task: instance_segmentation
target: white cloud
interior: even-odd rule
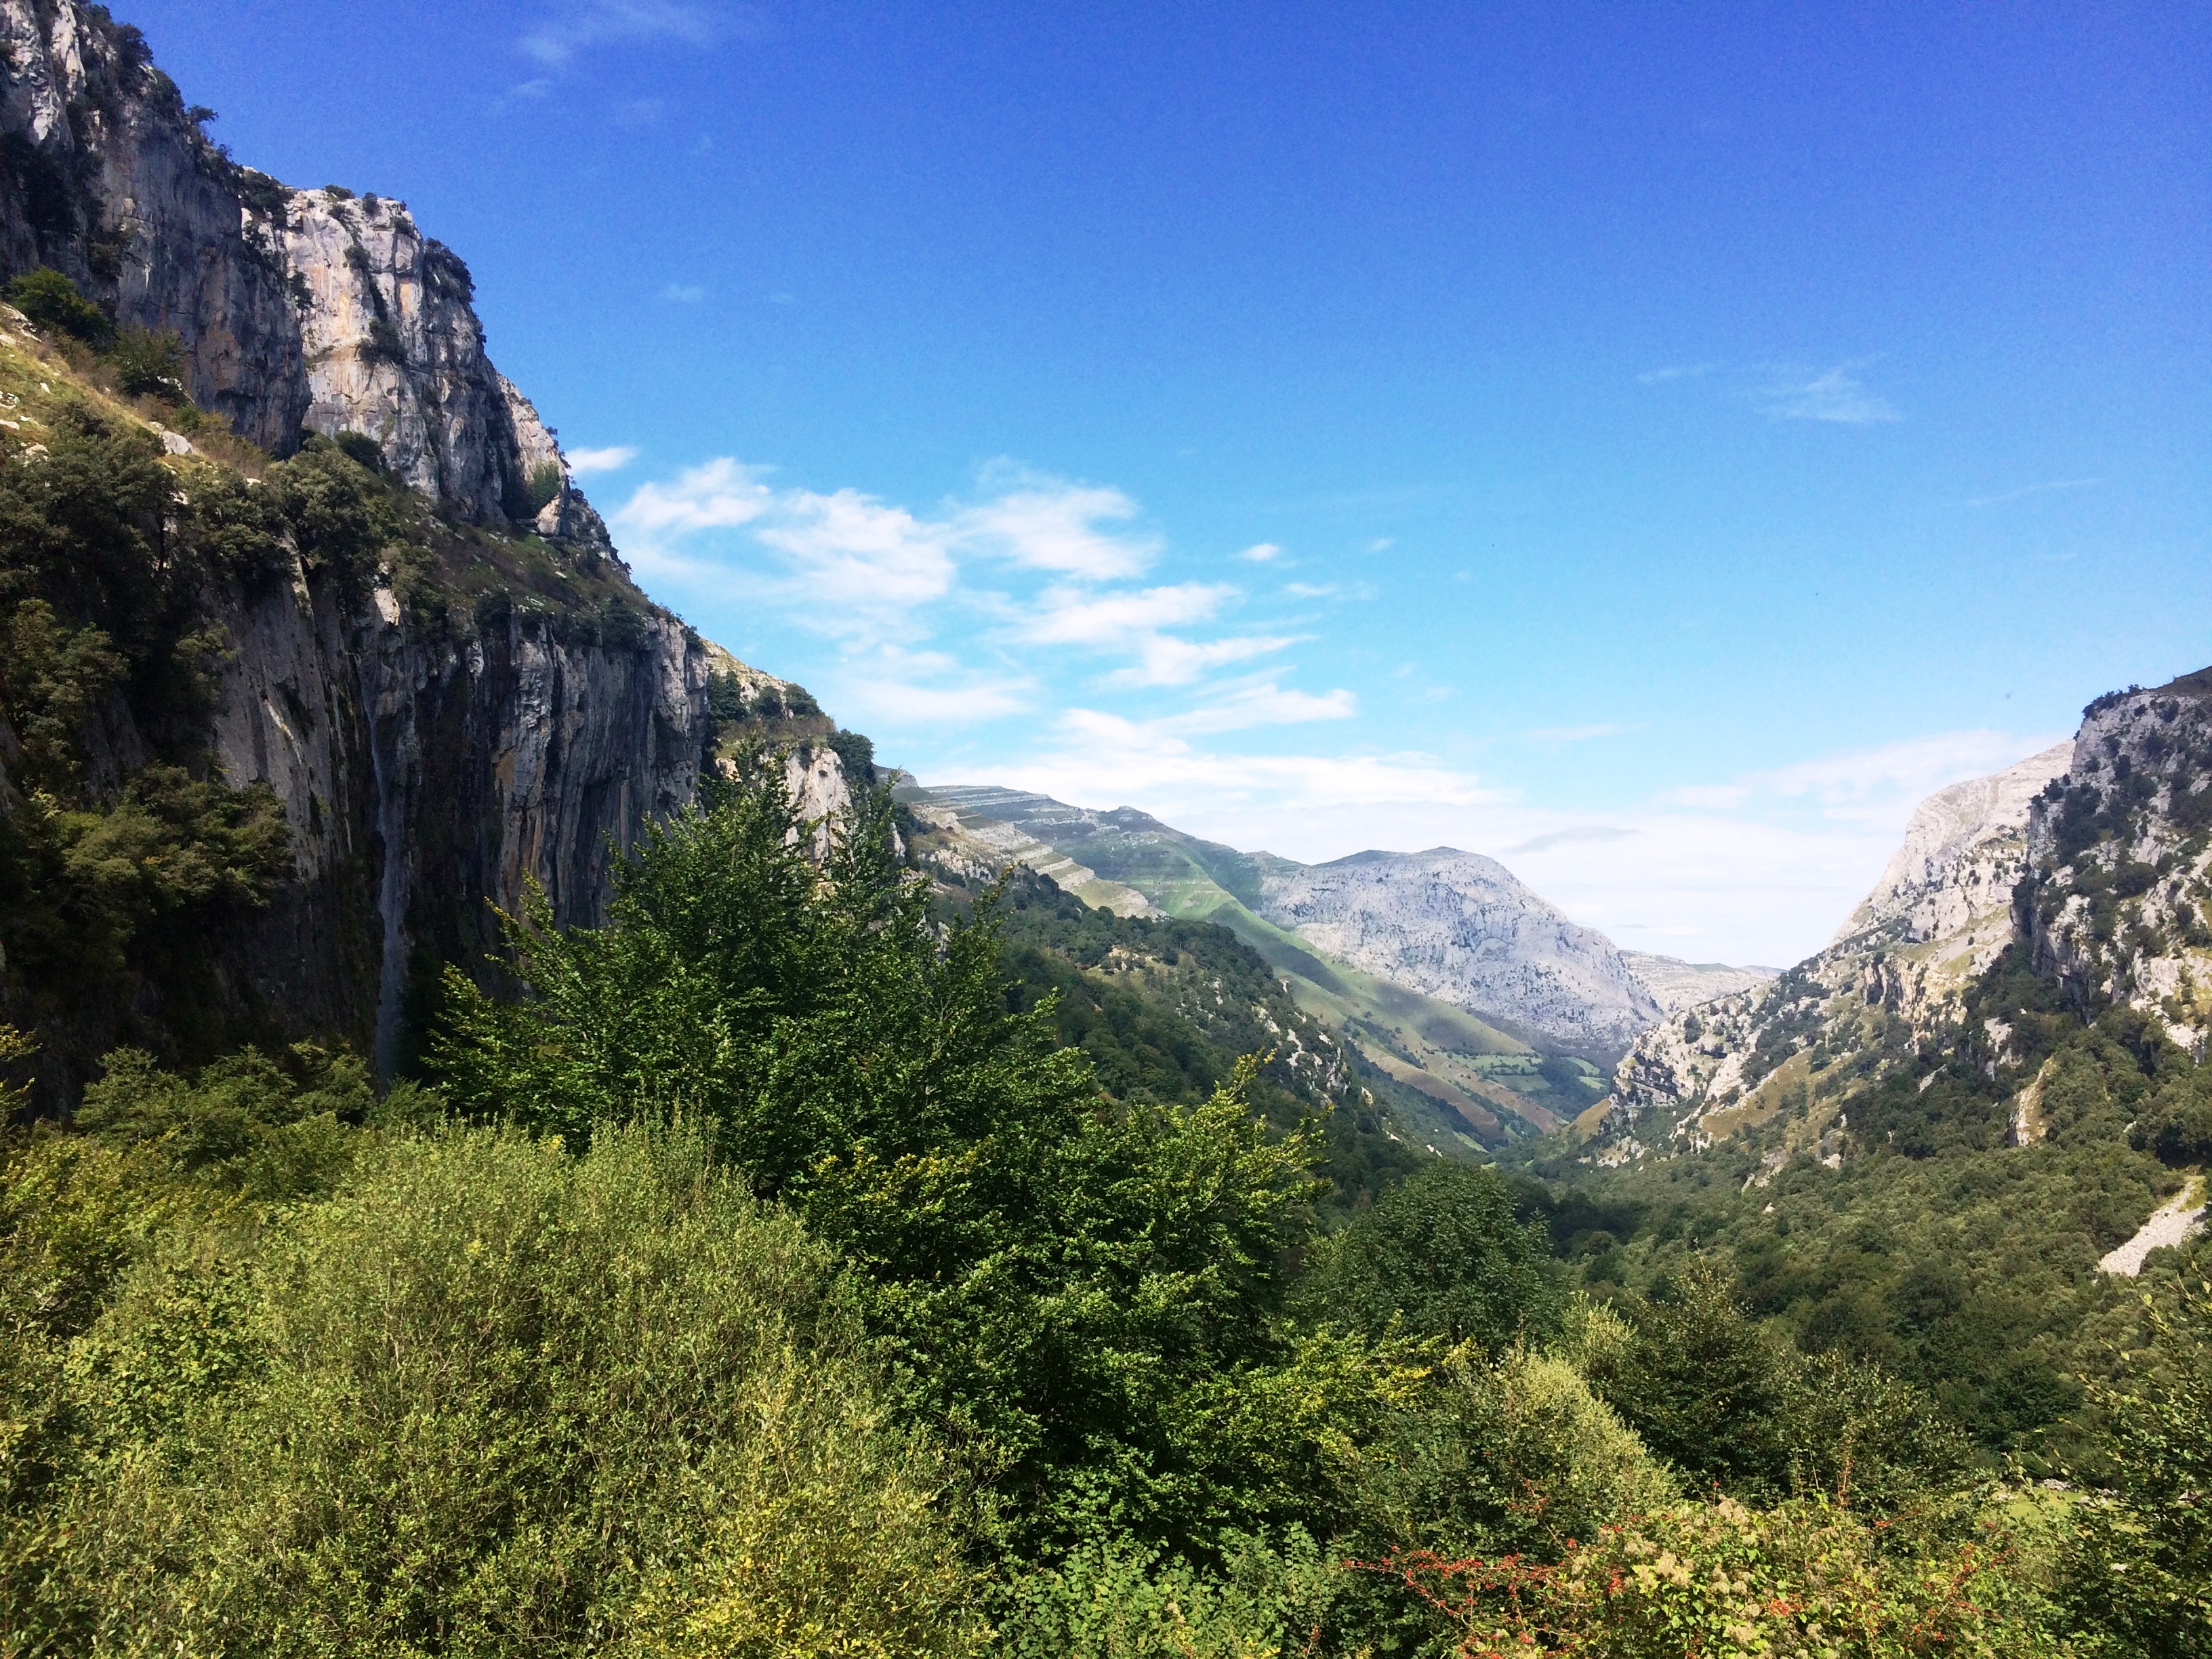
[[[1192,829],[1202,813],[1260,813],[1273,823],[1285,816],[1356,801],[1372,808],[1414,803],[1470,807],[1501,799],[1472,775],[1442,765],[1425,755],[1241,755],[1199,747],[1161,722],[1139,722],[1104,711],[1075,708],[1058,722],[1056,750],[1004,769],[1004,781],[1086,805],[1138,803],[1183,829]]]
[[[1184,685],[1194,683],[1214,669],[1267,655],[1298,642],[1303,636],[1237,636],[1206,641],[1192,641],[1164,633],[1136,635],[1131,642],[1139,661],[1107,675],[1104,684],[1116,687],[1155,687]]]
[[[1269,726],[1349,719],[1357,714],[1357,700],[1350,690],[1338,689],[1319,696],[1281,688],[1272,683],[1243,684],[1188,713],[1157,722],[1160,728],[1186,733],[1216,732]]]
[[[1284,550],[1279,544],[1263,542],[1247,548],[1236,556],[1243,560],[1261,563],[1270,562],[1282,556]]]
[[[1995,772],[2058,740],[2056,736],[2026,741],[2010,733],[1988,730],[1967,730],[1901,741],[1873,749],[1805,761],[1750,775],[1742,783],[1753,790],[1785,797],[1812,796],[1831,814],[1841,816],[1887,811],[1885,804],[1903,798],[1913,803],[1946,785]]]
[[[1191,684],[1214,668],[1269,654],[1297,641],[1292,636],[1239,636],[1196,642],[1164,630],[1204,623],[1238,594],[1237,588],[1223,584],[1188,583],[1140,590],[1099,593],[1067,586],[1051,587],[1042,596],[1037,611],[1018,625],[1019,635],[1031,644],[1077,646],[1097,652],[1133,656],[1136,661],[1108,675],[1106,684],[1120,686],[1169,686]]]
[[[956,570],[943,528],[849,489],[825,495],[803,490],[785,491],[775,500],[775,516],[754,528],[757,540],[783,555],[790,569],[781,596],[793,607],[795,619],[816,631],[857,639],[881,637],[913,630],[912,612],[951,591]]]
[[[1964,504],[1971,507],[1981,508],[2006,504],[2042,494],[2094,487],[2104,483],[2101,477],[2086,477],[2042,483],[1997,494],[1968,499]]]
[[[618,42],[674,41],[699,47],[709,44],[715,35],[714,19],[705,8],[673,0],[588,0],[588,3],[567,5],[533,27],[519,43],[524,53],[550,66],[565,65],[587,47]]]
[[[1185,626],[1206,620],[1237,593],[1237,588],[1221,584],[1189,583],[1097,595],[1068,586],[1054,586],[1042,596],[1039,611],[1025,630],[1030,640],[1045,644],[1117,645],[1167,627]]]
[[[1632,837],[1637,832],[1630,829],[1602,825],[1574,826],[1543,833],[1502,850],[1500,857],[1534,854],[1559,846],[1579,842],[1618,841]]]
[[[611,446],[598,447],[582,447],[565,452],[570,471],[577,476],[618,471],[627,466],[641,452],[635,446]]]
[[[661,290],[661,298],[678,303],[694,304],[702,301],[706,295],[705,287],[699,285],[680,284],[671,283]]]
[[[1816,374],[1777,367],[1771,373],[1774,378],[1757,393],[1762,410],[1774,419],[1801,419],[1839,424],[1861,425],[1897,422],[1903,416],[1887,399],[1869,391],[1853,372],[1866,360],[1840,364]]]
[[[981,483],[1000,492],[990,499],[957,512],[951,524],[963,544],[1021,565],[1095,582],[1141,575],[1160,550],[1157,536],[1113,532],[1101,526],[1127,522],[1137,515],[1136,503],[1118,489],[1064,481],[999,461],[983,471]]]

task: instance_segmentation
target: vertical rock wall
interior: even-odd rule
[[[392,469],[417,489],[477,524],[514,520],[611,552],[603,525],[573,485],[551,431],[487,358],[466,264],[417,227],[402,202],[331,188],[299,191],[232,161],[191,117],[174,84],[152,64],[138,33],[71,0],[0,0],[0,278],[45,264],[64,271],[125,325],[178,333],[194,400],[273,454],[290,453],[305,431],[366,433],[378,441]]]
[[[535,879],[564,924],[604,918],[612,861],[653,822],[691,801],[711,749],[710,676],[744,668],[630,589],[601,520],[572,484],[554,432],[487,357],[466,264],[419,228],[403,202],[334,188],[298,191],[234,162],[204,131],[136,30],[74,0],[0,0],[0,280],[44,264],[63,270],[125,325],[177,333],[194,402],[272,454],[289,454],[307,432],[368,434],[389,469],[456,520],[554,538],[549,553],[617,589],[645,623],[623,641],[537,602],[477,606],[472,629],[418,623],[387,588],[354,597],[295,567],[290,580],[208,599],[233,648],[209,748],[233,786],[267,781],[283,799],[294,837],[296,876],[263,912],[204,945],[210,1017],[282,1036],[342,1035],[393,1068],[447,963],[480,964],[497,935],[492,905],[512,909]],[[842,811],[847,790],[837,757],[824,747],[793,757],[791,779],[812,812]],[[118,1036],[121,1018],[91,1012],[81,1045],[88,1059]],[[155,1021],[177,1031],[191,1011],[167,1009]]]

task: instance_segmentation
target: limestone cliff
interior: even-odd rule
[[[1415,854],[1365,852],[1314,867],[1271,859],[1261,883],[1262,915],[1368,971],[1472,1011],[1496,1012],[1559,1041],[1614,1051],[1661,1017],[1660,1005],[1602,933],[1573,923],[1492,859],[1449,848]]]
[[[2073,746],[2070,766],[2033,802],[2027,828],[2028,860],[2033,880],[2020,898],[2020,921],[2036,969],[2058,980],[2085,1008],[2118,1004],[2160,1018],[2171,1040],[2202,1060],[2212,1031],[2212,670],[2148,691],[2131,690],[2093,702]]]
[[[2007,1015],[1968,1016],[1972,994],[2007,951],[2085,1017],[2118,1005],[2158,1018],[2172,1042],[2202,1058],[2212,1025],[2212,671],[2151,690],[2131,690],[2093,702],[2076,736],[1996,775],[1939,791],[1917,810],[1899,851],[1831,945],[1765,988],[1703,1004],[1647,1031],[1618,1069],[1597,1156],[1610,1162],[1667,1147],[1698,1145],[1771,1116],[1784,1091],[1807,1087],[1826,1106],[1808,1117],[1807,1135],[1846,1122],[1851,1096],[1920,1055],[1952,1053],[2011,1095],[2014,1139],[2039,1135],[2038,1083],[2015,1050]],[[1844,1156],[1842,1138],[1828,1133],[1827,1157]]]
[[[567,924],[605,916],[611,863],[643,829],[694,799],[702,775],[741,740],[785,747],[788,779],[811,814],[836,814],[850,797],[830,722],[799,689],[736,661],[649,601],[630,580],[597,515],[570,484],[555,434],[486,357],[466,265],[419,229],[403,203],[339,190],[290,191],[213,146],[134,30],[75,0],[0,0],[0,277],[42,264],[66,272],[122,325],[177,333],[192,404],[264,452],[233,457],[249,476],[317,433],[373,437],[386,473],[374,488],[415,503],[408,545],[344,570],[305,556],[287,532],[274,569],[227,574],[191,588],[190,622],[223,644],[220,683],[192,763],[233,788],[267,783],[284,807],[294,867],[267,907],[200,942],[201,1003],[167,1005],[143,976],[118,1000],[45,1018],[49,1097],[70,1100],[89,1060],[117,1041],[143,1042],[187,1058],[217,1036],[338,1037],[370,1049],[388,1072],[420,1026],[445,963],[487,975],[498,906],[512,909],[534,880]],[[176,416],[107,398],[15,311],[0,306],[0,369],[17,386],[0,440],[36,457],[39,427],[72,419],[65,398],[118,428]],[[162,432],[179,489],[223,449]],[[93,737],[117,757],[149,752],[118,703]],[[0,963],[0,1020],[33,994]],[[0,766],[0,814],[20,800]]]
[[[0,279],[42,264],[64,270],[124,325],[179,335],[193,401],[274,455],[291,453],[305,432],[360,431],[375,439],[396,474],[477,524],[526,521],[542,534],[572,538],[589,555],[611,554],[604,526],[573,485],[550,428],[487,359],[466,264],[416,226],[404,203],[337,188],[295,191],[236,162],[207,137],[173,82],[153,65],[139,32],[74,0],[0,0]]]

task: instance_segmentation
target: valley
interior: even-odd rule
[[[1481,1659],[1486,1655],[1979,1654],[2011,1659],[2212,1653],[2212,669],[2096,697],[2072,738],[1926,797],[1879,878],[1820,951],[1780,969],[1625,951],[1480,851],[1364,849],[1311,865],[1190,835],[1142,810],[915,776],[776,665],[741,659],[654,597],[576,479],[587,465],[489,357],[474,276],[398,199],[338,184],[300,190],[233,157],[131,24],[83,0],[0,0],[0,1654],[335,1654],[1004,1659]],[[1225,587],[1068,597],[1134,546],[1071,535],[1049,547],[1067,608],[1223,605]],[[547,98],[589,33],[532,36]],[[756,491],[684,508],[726,526],[769,511]],[[1236,663],[1294,641],[1252,635],[1224,647]]]

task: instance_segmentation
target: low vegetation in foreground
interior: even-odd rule
[[[1162,1070],[1114,1095],[1036,980],[1015,980],[993,898],[948,913],[896,856],[888,800],[868,802],[817,867],[772,766],[652,834],[623,870],[609,927],[568,931],[533,902],[509,923],[511,999],[452,975],[429,1078],[378,1094],[354,1059],[312,1048],[238,1053],[182,1075],[131,1049],[112,1054],[70,1126],[17,1123],[0,1175],[0,1651],[31,1654],[237,1653],[1130,1656],[2190,1654],[2212,1652],[2212,1288],[2168,1274],[2112,1334],[2127,1351],[2086,1384],[2071,1444],[2083,1474],[2042,1485],[1925,1363],[1808,1342],[1734,1253],[1680,1238],[1638,1275],[1592,1273],[1588,1241],[1603,1206],[1443,1159],[1331,1188],[1329,1127],[1255,1109],[1256,1060],[1192,1098]]]

